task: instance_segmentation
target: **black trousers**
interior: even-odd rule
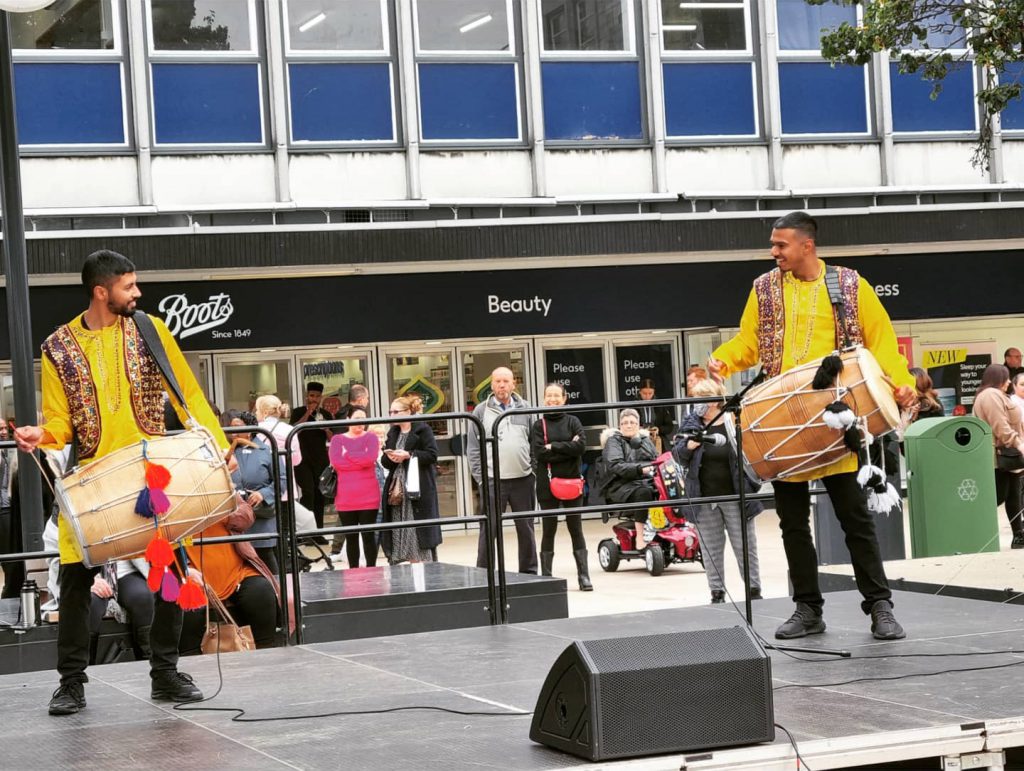
[[[246,577],[225,604],[237,624],[241,626],[250,626],[257,648],[273,647],[276,642],[276,633],[278,621],[278,610],[277,597],[272,584],[261,575]],[[201,645],[206,626],[206,610],[192,611],[185,615],[184,626],[181,636],[181,655],[201,654]],[[210,614],[211,620],[217,619],[217,613],[211,607]]]
[[[566,525],[572,541],[572,549],[576,551],[587,548],[583,533],[581,515],[566,515]],[[550,516],[542,519],[542,529],[541,552],[554,552],[554,542],[558,526],[558,516]],[[544,510],[554,510],[564,508],[576,508],[583,505],[582,496],[572,501],[565,501],[553,498],[538,498],[539,507]]]
[[[997,505],[1005,503],[1005,510],[1014,536],[1024,536],[1024,515],[1022,511],[1024,507],[1024,495],[1022,495],[1022,487],[1024,487],[1024,474],[1016,474],[1006,471],[995,469],[995,481],[997,497]]]
[[[21,545],[22,541],[20,509],[12,506],[0,509],[0,553],[14,553],[22,551]],[[4,581],[3,587],[0,591],[0,597],[4,599],[18,597],[26,576],[25,562],[8,562],[3,565]]]
[[[527,476],[515,479],[503,479],[501,483],[501,498],[497,501],[493,510],[498,514],[503,513],[508,508],[513,512],[534,510],[535,501],[535,476],[531,474]],[[518,519],[514,521],[518,543],[518,572],[522,573],[537,574],[538,565],[537,548],[534,523],[532,519]],[[482,527],[478,541],[478,567],[486,567],[488,548]]]
[[[630,503],[652,501],[656,500],[657,494],[654,488],[646,485],[633,489],[625,498],[624,502]],[[630,510],[628,513],[634,522],[643,524],[647,522],[648,516],[648,509]]]
[[[300,502],[313,512],[317,528],[322,528],[324,523],[325,500],[319,486],[319,478],[326,466],[319,468],[311,466],[308,462],[304,461],[294,468],[296,481],[300,490]]]
[[[93,578],[100,568],[87,568],[81,562],[60,565],[59,578],[60,589],[58,633],[58,670],[62,684],[89,681],[85,672],[89,662],[90,642],[90,612]],[[175,603],[169,603],[154,594],[154,608],[150,635],[151,657],[151,673],[177,670],[178,646],[181,633],[183,610]]]
[[[861,605],[863,611],[868,614],[873,604],[879,600],[891,600],[891,593],[884,570],[872,515],[868,509],[865,492],[856,481],[856,472],[826,476],[822,480],[845,535],[845,541],[850,553],[857,586],[863,597]],[[810,498],[808,482],[773,482],[777,511],[793,589],[793,601],[807,604],[821,611],[824,602],[818,583],[817,556],[810,528]]]
[[[345,541],[346,555],[350,567],[359,567],[360,561],[360,535],[367,568],[376,565],[378,550],[376,535],[372,530],[360,534],[348,533]],[[369,510],[339,511],[338,514],[341,526],[349,526],[375,524],[378,513],[377,509]]]

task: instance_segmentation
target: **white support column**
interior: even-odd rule
[[[283,37],[283,9],[281,0],[266,0],[265,5],[266,10],[265,19],[268,33],[267,62],[271,124],[271,142],[274,148],[275,162],[275,181],[276,199],[280,202],[287,202],[291,200],[290,185],[290,158],[288,150],[289,135],[288,128],[288,95],[286,83],[286,60]]]
[[[398,62],[399,66],[399,91],[402,110],[405,117],[404,127],[406,154],[407,197],[414,200],[422,198],[419,158],[420,154],[420,139],[418,90],[416,73],[415,46],[413,27],[413,12],[411,0],[396,0]]]
[[[539,5],[535,0],[526,0],[522,3],[523,23],[525,33],[523,39],[523,56],[526,99],[526,109],[528,118],[527,141],[531,143],[532,151],[531,158],[533,182],[533,196],[538,197],[547,197],[545,129],[544,120],[541,62],[541,53]]]
[[[880,52],[873,55],[871,66],[874,87],[873,91],[874,97],[873,101],[875,116],[875,129],[881,141],[880,152],[880,177],[882,185],[890,186],[895,184],[894,150],[890,69],[888,52]]]
[[[142,2],[126,2],[128,35],[127,50],[130,55],[131,91],[133,119],[136,146],[138,181],[139,205],[152,205],[154,201],[152,174],[150,109],[151,101],[149,90],[146,27]]]
[[[1005,182],[1005,169],[1003,161],[1003,149],[1001,133],[1001,114],[996,114],[990,119],[991,131],[991,141],[989,147],[989,181],[993,184],[1001,184]],[[990,78],[994,86],[996,79],[995,73],[988,73],[983,69],[979,69],[977,77]]]
[[[661,59],[661,36],[660,13],[657,3],[639,0],[643,10],[640,21],[643,31],[640,39],[644,42],[644,55],[646,70],[648,108],[647,112],[652,143],[652,172],[654,192],[659,193],[668,192],[666,164],[666,131],[662,64]]]
[[[775,0],[765,0],[757,4],[763,22],[758,25],[760,32],[760,51],[759,62],[762,72],[762,101],[764,113],[764,124],[768,143],[769,187],[773,190],[784,189],[782,133],[777,51],[778,45],[776,6]]]

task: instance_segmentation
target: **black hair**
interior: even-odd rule
[[[111,250],[101,249],[90,254],[86,259],[82,269],[82,283],[87,295],[91,300],[95,286],[102,286],[108,290],[115,280],[126,274],[137,272],[134,263],[124,256]]]
[[[806,237],[812,240],[817,240],[817,232],[818,228],[816,220],[805,212],[801,211],[796,211],[785,215],[774,222],[772,227],[777,230],[788,229],[792,229],[801,233]]]
[[[655,384],[653,379],[649,378],[645,378],[640,381],[639,388],[642,389],[650,389],[655,390]]]
[[[222,424],[226,427],[230,426],[231,421],[235,419],[241,419],[246,426],[254,426],[258,425],[258,421],[253,413],[247,411],[235,409],[228,409],[221,414]]]
[[[1018,348],[1014,347],[1010,347],[1004,351],[1004,360],[1010,356],[1012,352],[1017,351],[1018,353],[1020,352]]]

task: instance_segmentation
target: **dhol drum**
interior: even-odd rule
[[[143,443],[139,442],[109,454],[83,467],[78,467],[57,481],[55,491],[61,513],[71,527],[85,564],[91,567],[113,560],[129,558],[142,554],[155,534],[153,518],[141,516],[134,511],[139,492],[146,486]],[[170,502],[170,509],[158,518],[162,535],[172,542],[196,533],[232,513],[237,505],[233,487],[221,450],[208,430],[197,428],[180,434],[146,440],[146,454],[151,462],[165,466],[170,472],[170,483],[164,491]]]
[[[748,462],[763,481],[782,480],[822,468],[839,460],[850,452],[843,441],[843,431],[828,427],[823,420],[824,409],[836,400],[847,404],[858,418],[866,418],[869,432],[878,437],[893,430],[899,425],[900,415],[890,385],[873,355],[866,348],[858,347],[844,351],[841,355],[844,366],[833,387],[820,390],[812,389],[812,382],[822,360],[818,359],[790,370],[751,389],[742,401],[743,450]]]

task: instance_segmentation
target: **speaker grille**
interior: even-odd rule
[[[695,749],[759,742],[773,735],[769,661],[744,627],[589,641],[579,643],[594,668],[594,698],[601,721],[593,733],[601,745],[598,754],[604,758],[666,751],[670,748]]]

